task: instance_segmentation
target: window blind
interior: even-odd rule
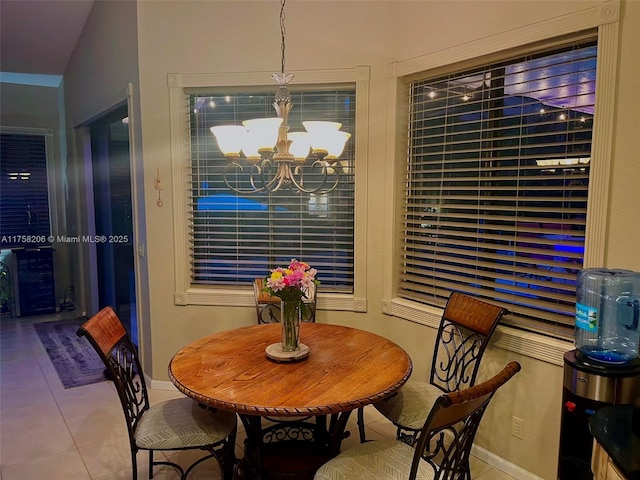
[[[45,137],[41,135],[2,133],[0,139],[0,234],[3,248],[18,246],[40,245],[49,243],[47,238],[50,234],[48,187]]]
[[[587,43],[483,66],[433,78],[416,79],[409,84],[409,117],[402,241],[402,261],[399,296],[436,306],[443,306],[451,291],[459,290],[503,304],[513,313],[505,320],[518,327],[559,337],[568,337],[574,322],[576,275],[583,263],[595,93],[596,44]]]
[[[209,129],[213,126],[227,124],[240,125],[243,120],[277,116],[272,106],[274,89],[221,91],[187,92],[191,146],[191,196],[189,204],[191,275],[193,285],[250,285],[254,278],[266,276],[271,268],[287,265],[292,258],[304,261],[317,269],[322,291],[352,293],[354,279],[354,217],[355,87],[332,89],[326,88],[298,91],[291,89],[293,107],[289,117],[290,132],[303,131],[302,120],[323,120],[341,122],[343,130],[351,134],[339,163],[341,178],[339,186],[328,194],[306,194],[285,187],[274,193],[236,194],[224,183],[222,173],[228,163],[220,151]],[[239,184],[247,188],[248,182],[243,172],[235,171]]]

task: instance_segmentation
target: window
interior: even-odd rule
[[[275,116],[271,105],[276,88],[268,73],[260,72],[201,74],[170,74],[167,78],[169,93],[171,129],[170,143],[174,208],[175,280],[174,303],[182,305],[254,306],[254,298],[250,278],[268,274],[268,265],[298,256],[320,270],[322,296],[318,300],[318,309],[354,311],[366,311],[366,245],[367,191],[368,111],[370,69],[367,65],[344,69],[293,71],[294,79],[289,86],[295,104],[291,112],[289,124],[292,131],[299,130],[294,118],[341,118],[352,137],[348,141],[342,164],[346,190],[327,196],[301,198],[284,191],[283,206],[260,195],[239,196],[219,189],[219,169],[227,163],[219,158],[212,134],[208,129],[198,131],[192,121],[198,97],[209,100],[209,96],[218,96],[226,102],[226,94],[248,98],[253,94],[263,97],[261,109],[242,113],[256,117],[259,111]],[[198,201],[217,203],[214,223],[207,227],[208,217],[197,212]],[[311,105],[317,96],[332,95],[337,100],[325,111]],[[279,249],[278,241],[287,241],[295,250]],[[216,268],[214,258],[221,258],[225,268]],[[335,97],[338,91],[350,96],[348,102],[343,97]],[[229,120],[215,119],[221,123],[232,123],[236,113]],[[310,104],[304,107],[302,97],[308,97]],[[203,250],[193,250],[196,244],[204,246]],[[199,268],[206,264],[213,266],[211,270]],[[288,228],[287,233],[280,234],[279,228]],[[294,234],[297,244],[287,238]],[[228,248],[230,242],[238,252]],[[239,232],[234,237],[229,229]],[[351,209],[352,221],[347,220]]]
[[[0,149],[0,220],[0,232],[3,248],[18,246],[31,246],[49,244],[47,237],[51,234],[50,226],[47,170],[46,137],[42,135],[13,133],[2,133]]]
[[[529,330],[567,338],[574,323],[576,274],[583,264],[595,97],[596,43],[592,42],[569,45],[437,76],[415,75],[409,83],[409,133],[407,150],[399,296],[434,306],[443,306],[451,290],[458,290],[499,302],[513,313],[507,321]]]
[[[191,200],[189,212],[192,234],[189,239],[192,285],[251,285],[254,278],[266,276],[270,268],[287,264],[293,258],[305,261],[317,269],[322,290],[352,294],[354,283],[354,210],[355,116],[356,101],[355,87],[313,88],[298,90],[290,86],[293,106],[289,118],[290,132],[303,130],[302,120],[324,120],[342,123],[342,130],[352,134],[339,161],[334,166],[340,169],[341,179],[337,189],[325,194],[309,194],[285,187],[273,193],[238,194],[231,190],[222,177],[229,161],[221,154],[209,127],[226,124],[240,124],[243,120],[276,115],[272,105],[275,88],[252,89],[203,89],[188,93],[191,146]],[[238,183],[242,188],[249,189],[249,183],[246,177]],[[231,177],[243,177],[244,172],[233,170]]]

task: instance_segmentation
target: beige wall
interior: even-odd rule
[[[74,186],[69,193],[75,207],[69,211],[69,235],[89,234],[88,220],[91,210],[89,193],[91,177],[87,169],[86,153],[88,146],[88,123],[124,103],[129,105],[130,147],[134,225],[134,240],[136,245],[146,245],[144,190],[144,171],[141,141],[140,89],[138,75],[137,2],[131,0],[121,1],[96,0],[65,72],[65,103],[69,152],[69,174]],[[151,369],[150,355],[144,355],[144,348],[151,348],[148,308],[149,298],[147,271],[147,257],[139,255],[135,257],[136,291],[140,327],[139,331],[141,348],[145,369]],[[79,244],[71,267],[80,288],[75,288],[82,302],[82,308],[89,315],[95,313],[98,305],[95,288],[91,288],[91,245]]]
[[[50,87],[8,83],[2,83],[0,89],[0,124],[4,127],[20,127],[50,129],[58,133],[60,124],[59,91],[57,87]]]
[[[622,4],[622,16],[620,42],[620,67],[618,73],[618,86],[616,106],[616,121],[614,134],[613,167],[611,178],[611,187],[609,227],[607,231],[606,266],[612,268],[626,268],[640,272],[640,224],[638,210],[640,203],[640,191],[638,180],[638,168],[640,164],[640,123],[638,116],[640,101],[634,94],[640,87],[640,64],[638,50],[640,43],[640,1],[627,1]]]
[[[141,151],[136,168],[143,170],[135,186],[139,199],[140,243],[144,244],[146,256],[139,261],[148,268],[148,274],[138,278],[149,295],[149,310],[141,316],[146,371],[155,381],[167,381],[167,363],[181,346],[206,334],[255,322],[251,307],[174,306],[174,254],[173,231],[175,208],[171,195],[169,96],[166,76],[171,73],[278,72],[280,51],[278,23],[279,1],[190,1],[138,2],[137,11],[137,40],[130,38],[134,27],[121,14],[133,14],[126,2],[105,2],[90,28],[98,33],[84,34],[70,69],[67,92],[70,117],[109,98],[136,76],[133,55],[126,51],[124,64],[115,51],[123,48],[121,37],[138,44],[141,127]],[[369,136],[369,154],[357,160],[368,164],[367,268],[367,314],[319,311],[318,321],[352,325],[384,335],[401,344],[414,359],[416,375],[425,377],[434,338],[433,329],[382,314],[383,285],[382,281],[383,221],[385,182],[382,173],[386,164],[387,64],[468,43],[497,33],[598,5],[588,1],[468,1],[335,1],[331,2],[292,0],[287,5],[287,70],[352,68],[358,65],[371,65]],[[490,348],[481,375],[485,377],[499,370],[510,359],[521,361],[524,370],[496,397],[479,432],[478,444],[502,458],[544,479],[555,479],[559,430],[562,368],[497,348]],[[618,97],[616,105],[618,119],[614,126],[614,159],[605,265],[640,270],[639,224],[631,216],[631,206],[640,205],[640,196],[633,167],[638,165],[637,113],[640,102],[637,98],[639,70],[635,49],[640,43],[640,1],[623,3]],[[525,419],[524,441],[509,436],[512,414]],[[156,207],[157,192],[152,185],[157,168],[166,188],[163,192],[164,207]]]

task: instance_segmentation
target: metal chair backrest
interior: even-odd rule
[[[478,385],[456,392],[444,394],[437,399],[423,428],[420,432],[415,447],[415,451],[409,480],[415,480],[418,466],[421,461],[426,461],[431,465],[435,472],[434,480],[440,480],[454,478],[467,478],[470,453],[481,419],[496,391],[518,372],[522,368],[518,362],[509,362],[502,371],[490,379]]]
[[[121,322],[111,307],[105,307],[81,326],[77,332],[78,336],[85,336],[96,351],[105,365],[110,379],[113,380],[117,392],[125,415],[132,450],[137,451],[134,435],[137,425],[142,415],[150,406],[146,385],[136,349]]]
[[[453,392],[474,385],[479,365],[489,340],[502,316],[509,312],[505,308],[497,306],[459,292],[452,292],[447,302],[437,334],[429,382],[446,392]]]

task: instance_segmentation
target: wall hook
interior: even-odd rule
[[[161,191],[163,187],[162,182],[160,178],[159,171],[159,167],[157,167],[156,177],[154,179],[154,188],[159,191],[158,192],[158,201],[157,199],[156,204],[159,208],[163,206],[163,201],[161,198]]]

